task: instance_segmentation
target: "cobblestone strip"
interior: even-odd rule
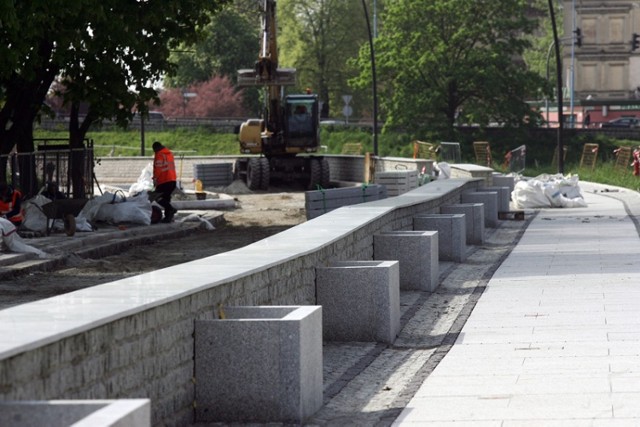
[[[446,269],[440,286],[435,293],[413,292],[402,292],[402,332],[392,347],[378,344],[361,345],[332,343],[325,345],[325,406],[305,425],[325,425],[386,426],[391,425],[425,380],[450,349],[493,274],[516,244],[535,215],[531,215],[525,222],[502,222],[501,226],[490,233],[485,244],[474,251],[465,262]]]

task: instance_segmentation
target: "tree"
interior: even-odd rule
[[[77,0],[71,3],[62,0],[14,2],[5,14],[11,18],[0,30],[1,45],[11,47],[11,54],[1,62],[0,82],[5,102],[0,111],[0,154],[7,154],[16,145],[19,153],[33,152],[33,122],[43,108],[43,103],[53,81],[59,75],[64,89],[59,91],[67,104],[71,106],[70,145],[74,147],[81,143],[91,123],[106,118],[115,118],[122,123],[131,118],[133,107],[137,105],[143,111],[147,101],[156,97],[156,91],[149,83],[174,70],[169,58],[169,51],[183,41],[194,41],[214,11],[228,0],[166,0],[161,7],[155,2],[124,2],[117,0]],[[33,165],[25,164],[21,170],[22,188],[28,193],[33,191],[36,183]],[[78,114],[80,102],[89,102],[89,111],[82,121]],[[74,181],[74,188],[82,183]]]
[[[176,88],[166,90],[160,94],[160,98],[161,104],[159,108],[167,117],[238,117],[243,116],[245,112],[242,107],[242,92],[236,90],[227,77],[223,77],[217,76],[205,82],[200,82],[186,88],[186,92],[197,94],[195,97],[188,100],[184,98],[182,89]]]
[[[528,37],[532,45],[524,51],[523,57],[529,69],[545,79],[546,84],[545,93],[546,100],[552,100],[556,98],[554,89],[556,72],[557,67],[553,48],[554,46],[553,34],[547,0],[534,0],[534,6],[537,10],[541,10],[543,16],[540,20],[539,26],[536,32]],[[555,9],[555,16],[558,28],[562,28],[562,15],[561,6],[558,2]]]
[[[384,24],[375,44],[381,105],[385,115],[386,126],[400,126],[412,131],[437,129],[452,133],[456,121],[485,125],[494,122],[510,125],[519,125],[538,120],[525,101],[530,97],[535,97],[544,84],[538,75],[526,69],[518,60],[530,43],[523,36],[532,33],[537,23],[525,14],[526,0],[398,0],[387,4],[382,20]],[[362,73],[352,82],[358,87],[368,87],[371,83],[369,49],[366,45],[362,48],[358,62]]]
[[[259,34],[259,23],[257,19],[252,20],[241,14],[235,7],[227,7],[211,18],[211,22],[202,29],[203,37],[196,43],[188,45],[184,43],[171,53],[171,60],[177,64],[175,75],[165,78],[165,86],[172,88],[183,88],[198,82],[208,81],[214,76],[227,76],[235,85],[238,69],[250,68],[257,59]]]
[[[171,53],[171,59],[177,66],[174,76],[169,76],[163,81],[166,88],[185,88],[195,84],[208,81],[216,76],[224,76],[235,85],[237,81],[237,73],[238,69],[252,68],[257,59],[259,50],[260,30],[259,9],[255,1],[237,0],[213,16],[211,22],[202,29],[203,37],[195,43],[183,43]],[[243,94],[242,98],[245,109],[260,111],[259,94],[258,88],[242,88]]]
[[[350,68],[348,64],[349,59],[357,56],[360,46],[367,41],[366,22],[360,1],[328,0],[279,0],[278,5],[278,16],[281,30],[279,40],[281,65],[297,68],[298,90],[309,88],[316,92],[323,103],[325,118],[331,110],[335,115],[342,105],[341,96],[347,94],[353,94],[353,89],[348,87],[348,80],[355,75],[356,70]],[[354,105],[368,96],[354,93]]]

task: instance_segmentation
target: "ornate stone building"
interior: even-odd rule
[[[638,100],[640,104],[640,49],[632,50],[633,33],[640,33],[640,1],[608,0],[563,0],[564,43],[563,66],[565,73],[565,80],[569,89],[572,63],[572,49],[570,39],[575,28],[579,28],[581,36],[581,46],[575,45],[573,58],[574,72],[574,100],[578,102],[588,99],[598,100],[610,105],[618,101]],[[575,27],[573,23],[573,14],[575,4]]]

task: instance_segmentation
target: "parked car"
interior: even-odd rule
[[[601,127],[604,128],[631,128],[640,127],[640,119],[633,117],[621,117],[602,124]]]

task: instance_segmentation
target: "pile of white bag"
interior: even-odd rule
[[[99,221],[116,224],[123,222],[150,226],[152,205],[145,190],[132,197],[126,197],[122,194],[107,192],[100,196],[89,200],[75,219],[76,225],[76,231],[93,231],[92,222]],[[45,232],[48,225],[47,217],[42,210],[42,206],[52,201],[42,195],[38,195],[24,203],[25,217],[22,227],[28,230],[40,232]],[[64,226],[63,221],[59,219],[53,223],[53,230],[62,230]]]
[[[520,180],[516,182],[512,195],[512,201],[516,209],[537,208],[565,208],[588,207],[583,197],[578,184],[579,178],[577,175],[567,176],[560,174],[551,175],[547,174],[543,174],[534,178],[526,180]]]

